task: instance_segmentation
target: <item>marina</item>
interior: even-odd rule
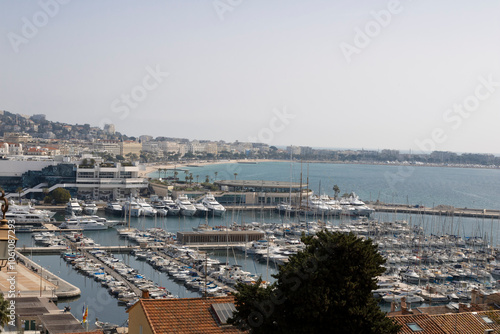
[[[98,203],[97,215],[92,216],[96,222],[99,218],[120,222],[103,229],[60,229],[61,217],[56,215],[56,221],[43,222],[37,232],[18,234],[18,250],[35,263],[46,263],[48,270],[67,278],[70,283],[81,288],[81,297],[75,300],[59,297],[57,303],[76,306],[98,294],[104,303],[97,303],[90,311],[91,316],[117,324],[124,324],[127,314],[123,311],[147,290],[151,297],[174,298],[197,297],[207,294],[215,296],[230,293],[237,282],[251,283],[260,277],[267,282],[273,282],[278,266],[301,249],[300,236],[313,234],[323,229],[345,233],[351,232],[363,238],[371,238],[378,246],[381,253],[386,259],[386,272],[379,290],[372,292],[381,299],[380,307],[384,310],[404,296],[415,305],[470,301],[474,290],[490,293],[496,291],[497,266],[498,218],[487,215],[496,211],[467,209],[472,215],[442,206],[436,206],[435,211],[420,205],[390,205],[366,201],[375,211],[366,216],[328,213],[305,215],[276,212],[275,204],[245,205],[224,204],[225,214],[182,215],[178,204],[171,198],[156,197],[145,201],[136,200],[139,214],[135,217],[131,213],[135,204],[128,210],[112,210],[105,210],[111,203]],[[119,282],[112,292],[106,284],[108,280]],[[331,197],[318,195],[317,199],[327,203]],[[168,215],[169,206],[179,212]],[[148,210],[156,209],[156,214],[143,214]],[[116,262],[122,269],[123,275],[116,271]],[[44,239],[43,233],[53,233],[48,239]],[[75,258],[62,261],[64,255]],[[79,241],[67,240],[79,236]],[[313,206],[312,201],[305,204]]]

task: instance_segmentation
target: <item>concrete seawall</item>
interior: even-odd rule
[[[44,278],[53,283],[58,287],[54,292],[58,299],[61,298],[69,298],[78,296],[81,294],[81,290],[77,287],[59,277],[54,274],[20,253],[21,252],[16,251],[16,255],[20,261],[23,261],[26,267],[35,269],[39,272],[43,269],[42,274]]]

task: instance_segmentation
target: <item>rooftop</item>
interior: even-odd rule
[[[131,307],[127,312],[133,312],[134,308],[141,307],[144,311],[145,315],[154,333],[243,333],[235,327],[220,324],[217,317],[212,310],[212,304],[219,304],[234,303],[234,297],[220,297],[218,298],[196,298],[174,299],[142,299]]]

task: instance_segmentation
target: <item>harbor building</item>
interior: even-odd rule
[[[135,196],[143,189],[148,187],[147,180],[139,176],[139,165],[112,163],[98,163],[86,164],[46,159],[38,157],[31,160],[0,160],[0,185],[7,193],[6,198],[18,196],[41,199],[49,192],[57,188],[61,187],[70,191],[72,197],[77,197],[98,200],[98,199],[107,200],[125,197],[130,195]],[[17,192],[19,188],[23,189],[21,193]]]
[[[299,203],[300,199],[312,195],[312,192],[307,190],[307,185],[298,183],[279,181],[249,180],[222,180],[213,182],[222,190],[231,192],[214,197],[222,204],[237,204],[260,205],[264,204],[273,205],[283,202]]]
[[[121,198],[131,195],[136,196],[140,190],[148,187],[148,182],[143,178],[139,177],[139,168],[135,165],[129,165],[118,163],[101,163],[90,167],[88,166],[78,165],[76,169],[76,185],[79,197],[91,199],[103,199],[107,200]]]
[[[199,231],[177,232],[177,239],[179,243],[184,245],[201,244],[232,244],[236,243],[240,244],[260,240],[265,238],[265,233],[260,231],[223,231],[215,230],[213,231]]]

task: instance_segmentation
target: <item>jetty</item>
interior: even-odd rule
[[[449,216],[466,217],[481,218],[500,219],[500,210],[475,209],[469,208],[456,208],[451,206],[439,205],[432,208],[416,205],[392,204],[379,203],[375,202],[376,203],[368,203],[368,205],[374,208],[376,212],[381,212],[404,213],[415,214],[430,215]]]
[[[43,296],[55,300],[62,298],[70,298],[79,296],[81,294],[81,290],[77,287],[54,274],[33,261],[16,250],[16,256],[22,267],[18,264],[17,274],[27,278],[27,280],[31,283],[27,285],[21,291],[21,296]],[[34,275],[34,278],[30,278],[29,274]],[[27,272],[24,269],[32,270]],[[22,280],[19,277],[18,280]]]

